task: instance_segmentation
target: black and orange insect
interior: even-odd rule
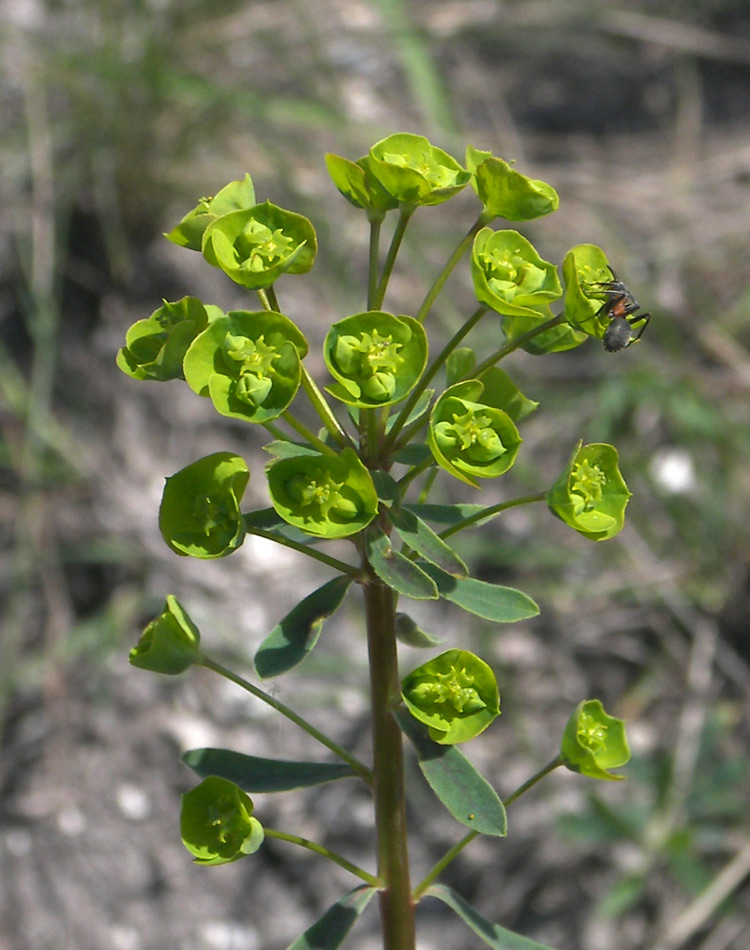
[[[610,352],[618,352],[640,339],[651,317],[651,313],[639,313],[640,305],[622,281],[618,279],[614,271],[609,268],[613,280],[591,283],[592,287],[597,288],[596,293],[606,296],[606,300],[597,312],[596,317],[604,315],[610,319],[603,336],[604,349]],[[643,324],[635,334],[634,328],[639,323]]]

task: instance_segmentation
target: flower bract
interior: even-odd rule
[[[454,744],[471,739],[483,732],[500,713],[500,697],[493,670],[482,659],[467,651],[453,649],[420,666],[405,677],[402,683],[402,697],[412,715],[428,726],[431,738],[439,744]]]
[[[472,250],[471,268],[475,294],[479,301],[499,313],[510,316],[525,316],[537,319],[545,314],[549,317],[548,304],[562,295],[562,289],[554,264],[543,260],[530,242],[516,231],[510,229],[495,231],[490,228],[483,228],[477,233]]]
[[[170,675],[175,675],[181,673],[192,665],[201,663],[202,655],[199,648],[201,634],[177,599],[168,594],[163,612],[148,624],[135,647],[130,651],[129,658],[131,664],[139,668]]]
[[[366,211],[370,220],[382,220],[387,211],[398,208],[398,200],[387,192],[370,170],[370,157],[366,156],[354,162],[329,152],[325,157],[327,167],[332,180],[339,191],[352,205]]]
[[[570,326],[589,335],[602,339],[610,321],[606,314],[596,316],[606,298],[597,287],[598,283],[612,280],[612,274],[605,254],[597,245],[577,245],[567,253],[563,262],[563,274],[565,285],[565,318]]]
[[[440,204],[452,197],[464,188],[471,178],[471,174],[446,152],[430,143],[425,137],[409,133],[396,133],[378,142],[369,151],[369,168],[386,191],[404,205],[421,206]]]
[[[249,479],[249,471],[243,459],[229,452],[219,452],[205,457],[189,465],[167,479],[159,512],[159,528],[166,542],[175,553],[206,559],[226,556],[239,547],[244,539],[244,524],[239,505]]]
[[[608,770],[626,764],[630,757],[624,721],[607,714],[599,700],[594,699],[581,702],[566,724],[561,746],[560,760],[568,769],[593,778],[607,780],[622,780],[624,776],[611,774]]]
[[[265,839],[262,824],[253,815],[254,805],[249,796],[233,782],[216,776],[209,776],[182,798],[180,825],[182,842],[194,857],[195,863],[203,865],[218,865],[232,862],[257,851]]]
[[[619,470],[617,450],[609,444],[595,443],[583,446],[580,442],[568,464],[547,495],[547,503],[553,513],[576,531],[593,540],[605,540],[617,534],[623,527],[626,507],[631,496]]]
[[[209,321],[223,314],[217,307],[203,305],[201,301],[193,297],[185,297],[178,301],[172,302],[164,301],[162,306],[147,318],[135,322],[126,332],[126,345],[118,351],[116,360],[118,367],[134,379],[164,381],[183,378],[183,358],[192,341],[207,325]]]
[[[192,343],[184,359],[184,372],[187,383],[199,395],[210,396],[217,411],[223,415],[260,423],[275,419],[285,411],[295,396],[301,380],[301,358],[307,353],[307,343],[301,332],[287,317],[274,311],[231,311],[210,324]]]
[[[246,174],[244,179],[231,182],[225,186],[213,197],[202,197],[198,203],[166,237],[174,243],[192,250],[200,251],[203,235],[206,229],[216,218],[229,212],[253,207],[256,203],[254,189],[250,175]]]
[[[357,533],[370,523],[376,515],[378,506],[377,494],[369,472],[352,449],[347,448],[337,455],[308,455],[279,459],[268,466],[268,481],[272,504],[277,512],[284,520],[309,534],[324,538],[341,538]]]
[[[500,217],[513,221],[530,220],[553,212],[559,207],[559,198],[555,190],[544,181],[529,178],[519,173],[509,163],[486,152],[467,146],[466,163],[472,175],[472,186],[477,193],[485,209],[486,219]]]
[[[270,287],[282,273],[299,274],[307,272],[312,267],[317,250],[317,240],[313,226],[305,216],[279,208],[268,201],[250,208],[230,212],[213,220],[204,231],[201,248],[204,258],[211,264],[221,269],[235,282],[249,289],[256,290]]]
[[[394,404],[403,399],[414,386],[424,370],[427,358],[427,338],[422,325],[412,317],[397,316],[379,311],[370,311],[346,318],[334,324],[328,332],[324,345],[324,357],[329,370],[339,384],[328,387],[328,391],[347,404],[364,408]]]
[[[479,380],[468,380],[451,386],[438,398],[430,416],[429,431],[429,446],[438,464],[451,474],[469,484],[476,486],[475,478],[490,478],[500,476],[513,465],[522,440],[517,428],[507,412],[484,403],[480,398],[484,388]]]

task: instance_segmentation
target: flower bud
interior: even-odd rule
[[[483,732],[500,713],[500,697],[493,670],[482,659],[467,651],[453,649],[420,666],[405,677],[402,683],[402,697],[410,712],[415,718],[429,727],[430,737],[439,744],[454,744],[467,741]]]
[[[435,205],[446,201],[464,188],[471,176],[454,158],[441,149],[431,144],[425,137],[408,133],[396,133],[378,142],[369,151],[369,169],[386,191],[404,205],[416,206]]]
[[[199,631],[177,599],[168,594],[163,612],[148,624],[135,647],[130,651],[129,658],[131,664],[139,668],[170,675],[174,675],[184,672],[190,665],[202,663],[202,655],[199,648],[200,640]]]
[[[268,483],[273,507],[284,520],[309,534],[329,539],[347,537],[360,531],[372,521],[378,510],[377,494],[369,472],[352,449],[345,449],[338,455],[308,455],[279,459],[268,466]]]
[[[257,851],[264,839],[264,832],[261,824],[253,815],[254,806],[252,801],[234,782],[215,776],[209,776],[193,789],[182,797],[182,803],[180,824],[183,844],[194,855],[195,863],[203,865],[218,865],[232,862]]]
[[[618,453],[612,445],[596,443],[584,446],[580,442],[565,469],[547,494],[547,504],[553,513],[576,531],[593,540],[606,540],[617,534],[624,525],[625,509],[631,496],[617,465]]]
[[[254,189],[250,175],[246,174],[245,179],[231,182],[223,188],[213,197],[200,199],[198,203],[166,237],[174,243],[192,250],[200,251],[204,232],[210,223],[218,217],[229,212],[253,207],[256,203]]]
[[[595,699],[581,702],[566,725],[562,741],[560,757],[564,765],[569,769],[589,777],[606,780],[622,780],[624,776],[611,774],[608,770],[625,764],[631,759],[623,720],[610,716],[605,712],[601,702]]]
[[[486,221],[498,217],[513,221],[528,220],[554,212],[559,207],[559,198],[555,190],[545,182],[529,178],[516,171],[509,163],[486,152],[467,146],[466,163],[472,175],[472,186],[477,193],[485,209]]]
[[[235,282],[251,290],[267,288],[283,273],[300,274],[309,271],[313,264],[317,249],[317,240],[313,226],[305,216],[279,208],[268,201],[250,208],[230,212],[213,220],[204,231],[201,251],[208,263],[221,269]]]
[[[197,298],[185,297],[175,302],[166,302],[148,318],[135,322],[126,332],[126,345],[118,351],[116,360],[118,368],[133,378],[161,381],[183,378],[183,359],[192,341],[206,326],[210,320],[222,315],[219,308],[211,306],[205,307]]]
[[[516,458],[522,439],[511,417],[504,411],[480,402],[484,384],[477,380],[468,380],[456,384],[445,391],[437,400],[430,416],[428,439],[431,450],[438,464],[455,477],[476,487],[476,478],[494,478],[509,470]]]
[[[161,533],[169,547],[178,554],[207,559],[226,556],[239,547],[244,539],[245,527],[239,504],[249,479],[249,471],[243,459],[228,452],[219,452],[205,457],[189,465],[167,479],[159,512],[159,524]]]
[[[346,318],[334,324],[327,334],[324,345],[324,355],[327,367],[338,382],[326,390],[349,405],[363,408],[390,405],[403,399],[414,386],[424,370],[427,359],[427,339],[422,324],[407,315],[397,317],[381,311],[369,311]]]
[[[262,424],[278,417],[288,408],[299,388],[302,370],[300,360],[307,352],[307,342],[297,327],[285,315],[272,311],[231,311],[210,324],[191,344],[183,363],[186,382],[199,395],[210,397],[217,411],[223,415]]]

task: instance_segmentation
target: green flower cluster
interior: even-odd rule
[[[396,316],[380,311],[370,311],[346,318],[334,324],[328,332],[324,345],[324,355],[327,367],[339,384],[328,387],[327,391],[349,405],[364,408],[389,405],[401,401],[415,385],[424,370],[427,359],[427,338],[422,325],[409,316]]]
[[[209,776],[182,798],[180,826],[183,844],[194,856],[194,863],[209,866],[230,863],[257,851],[265,839],[262,824],[253,816],[254,806],[252,800],[234,783],[218,776]]]
[[[476,655],[464,650],[451,649],[414,670],[402,681],[402,697],[411,714],[429,727],[430,737],[439,744],[454,744],[470,740],[485,730],[500,713],[500,699],[496,679],[490,667]]]

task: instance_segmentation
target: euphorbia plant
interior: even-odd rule
[[[248,512],[241,504],[251,473],[243,458],[227,451],[206,456],[167,478],[158,519],[165,542],[178,555],[209,559],[230,556],[250,533],[278,542],[320,563],[334,575],[290,609],[257,648],[254,671],[260,680],[281,674],[300,664],[319,641],[323,622],[356,590],[362,598],[366,638],[359,645],[369,660],[372,761],[361,760],[259,685],[216,661],[202,649],[199,630],[173,594],[130,653],[133,665],[172,676],[199,665],[225,677],[296,724],[330,754],[324,761],[265,759],[217,749],[192,749],[183,759],[204,781],[183,797],[182,841],[200,864],[221,864],[249,857],[273,837],[311,850],[349,870],[360,882],[291,946],[295,950],[338,947],[373,895],[379,895],[384,948],[414,950],[414,906],[425,896],[437,897],[455,911],[484,943],[499,950],[531,950],[542,946],[485,920],[457,894],[436,882],[440,873],[477,835],[505,836],[507,807],[558,765],[592,778],[607,779],[630,758],[622,721],[605,713],[599,700],[583,699],[561,732],[561,744],[548,765],[503,800],[458,748],[490,727],[500,714],[500,693],[492,668],[460,642],[407,672],[399,667],[399,641],[434,651],[438,643],[409,616],[408,601],[445,599],[462,610],[501,624],[533,618],[539,608],[525,592],[475,579],[448,539],[517,505],[546,501],[552,513],[587,539],[600,542],[620,532],[630,495],[617,466],[617,451],[607,444],[572,445],[569,463],[551,486],[489,506],[427,503],[439,475],[477,488],[508,473],[522,449],[523,419],[537,408],[498,364],[519,347],[538,356],[578,346],[591,336],[601,339],[613,312],[602,306],[602,284],[612,273],[603,249],[583,244],[568,252],[561,275],[518,230],[492,227],[498,216],[517,223],[556,211],[559,197],[547,183],[528,178],[491,153],[468,147],[465,166],[421,136],[401,132],[382,140],[356,162],[330,154],[326,162],[335,186],[354,207],[365,212],[370,228],[369,272],[362,312],[341,315],[327,330],[323,356],[331,378],[315,382],[305,366],[308,345],[302,331],[280,310],[276,287],[285,276],[310,270],[318,244],[309,220],[257,198],[249,175],[200,200],[167,237],[204,258],[253,295],[249,308],[226,313],[191,296],[162,307],[130,328],[117,365],[136,380],[184,380],[195,395],[210,399],[218,413],[269,431],[267,481],[272,507]],[[370,870],[290,830],[265,829],[248,793],[298,789],[349,777],[369,785],[374,803],[375,855]],[[424,297],[407,315],[384,310],[389,280],[409,221],[417,210],[444,203],[470,183],[482,207]],[[404,770],[405,736],[434,795],[464,832],[420,883],[410,880]],[[469,253],[477,306],[444,346],[428,354],[429,314],[450,272]],[[396,212],[390,247],[380,256],[381,225],[389,213]],[[483,320],[481,357],[462,343]],[[320,420],[315,430],[302,422],[296,407],[303,400]],[[331,539],[339,542],[335,555],[325,549]]]

